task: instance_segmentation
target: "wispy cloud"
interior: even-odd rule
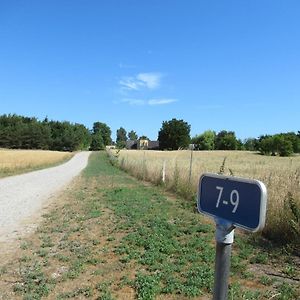
[[[128,105],[136,106],[147,105],[151,106],[160,105],[165,105],[173,103],[179,101],[176,99],[170,99],[166,98],[158,99],[150,99],[148,100],[140,99],[124,98],[126,99],[122,99],[121,102],[126,103],[130,104]]]
[[[124,77],[119,81],[119,85],[120,83],[122,89],[131,90],[139,90],[140,88],[141,87],[139,82],[132,77]]]
[[[177,99],[163,98],[161,99],[152,99],[148,101],[148,104],[153,106],[154,105],[161,105],[170,104],[178,101]]]
[[[156,89],[160,86],[160,82],[162,75],[161,73],[140,73],[135,76],[125,77],[124,77],[119,81],[119,85],[120,83],[122,89],[131,90],[135,90],[148,89],[153,90],[151,89]]]
[[[137,80],[138,80],[148,88],[150,89],[154,89],[158,88],[160,84],[160,80],[162,76],[160,73],[141,73],[137,75]]]

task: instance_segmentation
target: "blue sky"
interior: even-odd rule
[[[191,135],[199,134],[208,129],[219,131],[223,129],[235,131],[238,138],[256,137],[260,135],[299,130],[300,96],[300,1],[254,0],[187,0],[103,0],[99,1],[67,0],[36,1],[26,0],[0,0],[0,114],[13,113],[30,116],[82,123],[91,128],[94,121],[105,122],[111,127],[114,139],[116,130],[122,125],[128,132],[132,129],[139,134],[155,139],[163,121],[174,118],[183,119],[191,125]]]

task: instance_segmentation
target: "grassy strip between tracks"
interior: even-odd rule
[[[1,263],[0,272],[0,295],[5,299],[147,299],[211,299],[214,271],[214,226],[196,212],[193,204],[166,194],[159,188],[143,184],[110,164],[104,152],[92,154],[87,168],[74,185],[72,191],[67,191],[53,209],[44,216],[44,220],[36,233],[22,241],[16,258],[12,262]],[[299,299],[299,262],[296,258],[279,251],[275,252],[267,241],[259,242],[252,236],[247,236],[237,233],[233,247],[229,299]]]

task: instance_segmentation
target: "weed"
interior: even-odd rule
[[[268,261],[268,254],[264,252],[260,252],[255,255],[255,256],[250,259],[250,263],[266,264]]]
[[[278,292],[279,292],[277,299],[282,300],[299,299],[298,297],[300,297],[300,293],[297,293],[295,289],[291,285],[286,283],[282,283],[278,288]]]
[[[40,299],[44,296],[48,295],[53,286],[53,282],[47,278],[41,269],[41,265],[36,262],[33,264],[20,267],[19,274],[21,278],[21,282],[14,285],[14,292],[26,294],[27,299]]]
[[[153,275],[141,274],[142,273],[138,274],[136,279],[134,285],[137,290],[137,298],[140,300],[150,300],[154,299],[157,294],[159,293],[160,289],[158,276],[157,275]]]
[[[261,283],[266,286],[267,286],[273,283],[274,281],[275,280],[271,278],[271,277],[263,275],[262,277],[261,275],[260,282]]]
[[[296,269],[294,265],[288,265],[284,268],[283,273],[289,276],[290,277],[291,277],[295,276],[296,272]]]

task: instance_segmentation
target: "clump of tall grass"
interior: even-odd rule
[[[166,189],[171,190],[188,199],[195,199],[199,178],[205,172],[222,173],[248,178],[257,179],[265,183],[268,193],[268,199],[266,223],[263,233],[266,237],[285,244],[298,245],[300,231],[299,227],[300,219],[300,156],[287,158],[279,157],[268,157],[259,155],[253,152],[241,151],[196,151],[193,155],[192,170],[190,170],[190,162],[191,156],[189,151],[154,151],[122,150],[119,154],[118,161],[120,167],[139,179],[146,180],[158,185],[163,185]]]

